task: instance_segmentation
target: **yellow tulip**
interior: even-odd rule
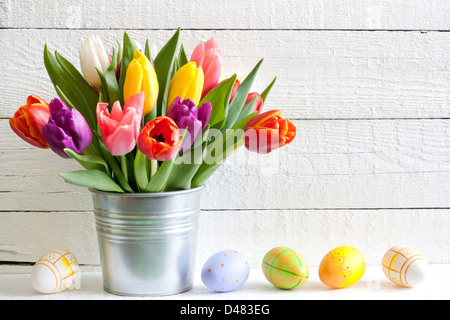
[[[147,57],[138,50],[135,50],[133,58],[128,67],[127,70],[123,89],[125,102],[133,96],[140,92],[144,92],[145,94],[144,115],[150,113],[156,104],[159,92],[159,85],[156,73],[152,64]]]
[[[199,103],[202,95],[204,80],[204,74],[202,68],[197,66],[196,62],[190,62],[181,67],[177,72],[172,79],[170,83],[168,97],[168,101],[167,107],[169,107],[175,99],[180,96],[182,101],[190,99],[194,102],[197,107]]]

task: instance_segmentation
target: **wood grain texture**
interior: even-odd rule
[[[65,1],[27,0],[3,0],[0,4],[0,27],[7,28],[110,29],[175,29],[179,27],[190,29],[343,29],[372,30],[377,29],[400,30],[449,30],[448,18],[450,11],[447,0],[350,0],[346,1],[324,0],[247,0],[243,1],[231,0],[193,0],[189,1],[177,0],[135,0],[131,1],[111,0],[99,0],[95,1],[81,0],[69,4]]]
[[[286,117],[298,119],[357,119],[410,118],[450,118],[450,90],[449,53],[450,33],[434,32],[348,32],[272,31],[226,31],[182,31],[181,38],[189,54],[200,41],[215,37],[223,50],[225,71],[228,76],[236,72],[241,77],[246,75],[261,58],[265,59],[253,87],[253,91],[263,91],[276,75],[278,80],[266,103],[266,109],[280,109]],[[78,39],[91,31],[65,30],[0,30],[0,60],[5,61],[0,84],[3,99],[0,103],[0,118],[10,118],[17,108],[24,103],[28,94],[36,94],[49,101],[57,95],[45,70],[42,56],[44,44],[48,42],[49,50],[60,52],[79,69]],[[159,50],[170,37],[174,31],[140,31],[128,31],[139,43],[144,44],[147,38],[153,42],[153,51]],[[115,46],[115,39],[122,39],[122,31],[96,31],[103,39],[107,47]]]
[[[266,109],[280,109],[286,117],[294,119],[299,134],[292,144],[268,156],[257,156],[242,149],[235,153],[208,182],[204,191],[197,258],[197,268],[212,254],[222,249],[235,249],[247,254],[253,266],[258,266],[263,255],[273,247],[281,245],[293,247],[304,256],[310,266],[317,266],[324,254],[334,247],[346,244],[356,246],[365,254],[368,265],[379,265],[384,252],[394,245],[407,244],[421,251],[431,263],[449,263],[450,191],[450,24],[449,0],[278,0],[209,1],[203,0],[109,0],[87,1],[1,0],[0,5],[0,60],[2,64],[0,115],[0,272],[16,270],[17,262],[33,263],[47,250],[62,248],[72,251],[83,265],[99,265],[99,259],[90,194],[87,190],[64,183],[56,172],[77,170],[79,166],[74,161],[61,159],[50,151],[35,149],[18,138],[10,129],[7,121],[30,94],[36,94],[49,101],[56,96],[43,63],[44,44],[61,53],[79,68],[77,44],[80,37],[92,33],[99,33],[108,49],[121,39],[125,28],[142,46],[147,38],[151,41],[153,54],[160,49],[178,27],[182,28],[181,39],[189,54],[199,42],[214,36],[222,49],[226,73],[244,77],[261,58],[265,59],[254,85],[253,91],[261,91],[277,76],[278,80],[266,104]]]
[[[203,203],[203,209],[278,209],[377,208],[449,208],[450,204],[450,120],[321,121],[297,121],[298,136],[292,144],[267,156],[259,156],[241,149],[231,156],[207,183]],[[80,169],[76,162],[60,158],[48,150],[41,150],[30,147],[13,133],[5,119],[0,124],[1,147],[0,204],[1,211],[68,211],[91,210],[90,193],[85,189],[64,183],[56,173]]]
[[[306,260],[309,266],[318,266],[325,253],[340,245],[351,245],[360,249],[365,256],[367,265],[380,266],[382,257],[389,248],[399,244],[406,244],[420,251],[432,263],[443,263],[450,259],[448,248],[448,231],[450,227],[450,210],[429,209],[425,210],[410,209],[406,210],[355,210],[285,210],[201,211],[196,267],[200,268],[211,255],[221,250],[230,249],[238,250],[247,256],[252,267],[257,268],[266,252],[277,246],[288,246],[299,252]],[[92,212],[2,212],[0,216],[0,261],[23,262],[35,262],[48,250],[63,248],[70,250],[83,265],[96,265],[100,264],[94,218]]]

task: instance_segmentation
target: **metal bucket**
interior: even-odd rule
[[[192,289],[195,260],[202,187],[191,190],[149,194],[126,194],[108,193],[91,190],[102,269],[104,290],[113,294],[131,296],[161,296],[181,293]]]

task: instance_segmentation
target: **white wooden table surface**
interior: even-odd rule
[[[354,285],[345,289],[332,289],[320,282],[317,272],[317,268],[310,268],[310,277],[304,286],[294,290],[282,290],[273,286],[265,279],[261,270],[256,268],[251,269],[248,281],[241,287],[235,291],[224,293],[218,293],[211,290],[202,283],[199,270],[196,271],[192,290],[180,294],[160,297],[131,297],[115,295],[105,292],[103,288],[101,272],[89,270],[81,273],[81,290],[68,290],[54,294],[42,294],[34,290],[30,283],[30,274],[14,274],[0,275],[0,300],[226,300],[254,300],[262,303],[267,300],[446,300],[450,299],[450,265],[434,265],[429,267],[429,273],[425,282],[415,288],[401,288],[391,283],[384,275],[380,267],[368,267],[362,279]]]
[[[8,120],[25,101],[29,94],[36,94],[49,101],[56,96],[45,69],[42,57],[45,42],[51,51],[58,50],[78,67],[78,37],[93,33],[99,34],[109,49],[126,31],[141,44],[150,39],[153,51],[160,49],[178,27],[182,27],[181,40],[189,54],[199,42],[214,36],[222,50],[226,73],[245,76],[261,58],[265,58],[253,90],[261,91],[277,76],[278,80],[265,106],[266,110],[279,109],[297,125],[298,136],[291,145],[266,157],[255,157],[240,149],[207,184],[203,199],[197,262],[200,264],[218,250],[235,249],[247,254],[255,266],[267,251],[279,245],[289,246],[301,253],[311,267],[318,266],[323,255],[331,249],[343,245],[352,245],[362,250],[369,266],[378,266],[385,252],[394,245],[407,244],[424,254],[431,264],[450,264],[450,19],[450,0],[278,0],[207,1],[203,0],[78,1],[69,5],[63,1],[0,0],[0,60],[2,64],[0,82],[0,261],[1,284],[11,283],[18,279],[22,291],[0,292],[5,297],[31,294],[26,285],[27,273],[19,275],[22,265],[31,266],[46,251],[59,248],[70,250],[84,267],[98,266],[99,259],[89,191],[64,183],[56,172],[77,170],[78,166],[73,161],[60,159],[50,151],[34,149],[18,138],[9,127]],[[313,297],[340,294],[313,288],[306,296]],[[247,288],[258,297],[259,288],[256,284]],[[91,286],[98,286],[98,276],[87,274],[93,281]],[[393,290],[392,297],[399,297],[408,291]],[[93,298],[108,298],[99,291],[94,291]],[[205,294],[200,288],[192,294]]]

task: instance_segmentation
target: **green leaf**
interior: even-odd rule
[[[126,160],[126,155],[122,155],[118,157],[120,161],[121,169],[121,171],[124,177],[124,179],[128,184],[129,182],[128,167],[127,158]]]
[[[118,52],[117,59],[116,63],[118,63],[115,65],[119,66],[122,60],[122,47],[120,43],[116,37],[116,41],[118,45]]]
[[[126,74],[128,67],[132,60],[133,60],[134,52],[137,48],[137,46],[134,40],[130,37],[126,31],[124,32],[122,52],[123,51],[121,70],[120,75],[119,85],[120,91],[120,100],[122,107],[124,104],[123,91],[123,87],[125,82]]]
[[[61,55],[57,54],[57,58],[48,51],[47,45],[45,45],[44,52],[44,63],[50,78],[59,96],[71,109],[75,108],[84,116],[91,129],[96,127],[96,116],[92,114],[91,109],[95,110],[96,101],[95,103],[94,100],[98,100],[98,95],[95,91],[85,80],[77,70],[65,59]],[[92,145],[94,146],[93,150],[99,155],[99,148],[97,139],[93,137]],[[87,99],[83,94],[80,94],[77,86],[84,88]],[[88,98],[93,101],[87,101]],[[92,102],[95,106],[91,106]]]
[[[74,150],[69,149],[65,148],[67,149],[64,149],[65,153],[71,158],[79,162],[81,166],[88,170],[95,170],[102,171],[108,174],[108,175],[112,175],[111,174],[110,170],[107,164],[104,160],[104,159],[98,156],[91,154],[84,155],[80,155],[73,151]]]
[[[145,52],[144,54],[151,63],[153,62],[152,58],[151,57],[151,53],[150,48],[149,41],[147,38],[145,46]]]
[[[75,185],[95,189],[100,191],[111,192],[123,193],[124,192],[117,183],[115,183],[113,179],[103,171],[93,170],[83,170],[79,171],[70,172],[62,173],[58,173],[66,182]]]
[[[99,101],[109,103],[107,104],[111,105],[109,96],[108,85],[107,81],[102,71],[97,68],[95,68],[97,72],[102,83],[102,87],[100,91],[100,96]]]
[[[184,154],[176,160],[174,165],[169,176],[166,184],[165,191],[180,190],[187,190],[191,188],[191,182],[194,176],[202,164],[204,158],[206,154],[207,148],[207,142],[205,141],[200,147],[190,151],[190,152]]]
[[[126,180],[121,170],[121,168],[116,158],[113,156],[111,154],[102,141],[99,141],[101,151],[104,159],[112,170],[114,174],[114,178],[117,179],[118,183],[119,183],[123,190],[129,193],[133,193],[134,192]]]
[[[60,88],[58,85],[55,85],[55,88],[57,92],[60,97],[64,102],[70,109],[76,109],[73,103],[71,102]]]
[[[67,97],[76,104],[80,103],[79,102],[79,97],[74,93],[69,85],[68,80],[65,76],[65,72],[64,71],[54,56],[49,51],[47,45],[45,45],[44,52],[44,63],[49,76],[51,81],[55,87],[59,87],[60,91]]]
[[[233,128],[227,130],[223,136],[223,139],[217,139],[209,146],[208,150],[219,150],[218,154],[212,156],[209,151],[204,157],[203,163],[198,170],[192,180],[191,187],[194,188],[202,186],[216,171],[222,164],[224,160],[232,154],[236,150],[243,145],[243,140],[244,130],[246,123],[258,114],[255,112],[240,120]]]
[[[55,56],[62,69],[65,71],[65,76],[70,85],[77,96],[81,102],[80,105],[76,105],[76,109],[81,112],[90,125],[91,130],[95,129],[97,124],[96,111],[96,107],[98,100],[98,95],[94,89],[88,84],[84,78],[74,66],[61,55],[57,52],[55,52]]]
[[[91,129],[96,127],[96,116],[94,119],[95,107],[98,100],[98,95],[92,87],[90,87],[84,79],[72,65],[59,55],[58,54],[58,59],[48,51],[47,45],[45,45],[44,52],[44,63],[50,78],[56,90],[62,99],[71,101],[72,105],[84,116]],[[85,92],[80,91],[80,87],[84,88]],[[61,95],[62,92],[65,98]]]
[[[212,111],[209,122],[211,128],[220,129],[224,126],[227,116],[228,108],[232,90],[237,76],[235,75],[230,78],[212,89],[202,100],[199,104],[201,106],[203,103],[210,102],[212,106]]]
[[[191,183],[191,188],[197,188],[203,186],[206,181],[219,169],[220,165],[221,164],[217,164],[217,165],[205,167],[203,170],[199,170],[194,177]]]
[[[108,100],[110,105],[112,106],[116,101],[120,101],[120,90],[119,85],[117,81],[116,75],[117,63],[117,53],[115,49],[113,47],[113,54],[112,61],[106,72],[104,77],[106,82],[106,87],[108,94],[109,100]]]
[[[229,113],[228,111],[226,122],[223,131],[230,128],[235,124],[244,108],[245,103],[255,78],[263,61],[263,59],[258,62],[258,63],[251,72],[242,83],[239,87],[234,96],[229,108]]]
[[[255,105],[256,103],[257,97],[254,97],[244,108],[241,113],[237,121],[237,123],[249,116],[254,112]]]
[[[178,46],[179,37],[180,33],[180,27],[174,35],[166,44],[160,51],[154,61],[155,71],[157,75],[159,86],[159,92],[157,104],[157,112],[156,117],[165,115],[166,111],[168,94],[171,77],[176,56],[176,50]]]
[[[139,191],[144,191],[149,182],[149,171],[148,164],[149,166],[149,161],[145,155],[139,150],[137,150],[134,165],[135,177],[136,181]]]
[[[277,79],[277,77],[275,77],[273,81],[271,83],[264,91],[261,95],[262,100],[265,102],[267,97],[271,90]]]
[[[160,192],[163,190],[166,184],[168,178],[172,169],[174,162],[175,159],[171,159],[173,160],[163,162],[161,166],[158,169],[158,170],[151,180],[144,189],[145,192],[153,193]]]
[[[232,130],[237,130],[241,129],[243,130],[248,122],[257,115],[257,112],[254,112],[242,119],[237,123],[233,126]]]
[[[209,138],[210,126],[209,124],[208,124],[203,131],[197,138],[194,142],[192,149],[196,149],[203,145],[204,142]]]
[[[183,67],[183,66],[189,62],[189,61],[186,54],[184,47],[184,46],[182,43],[178,57],[178,62],[179,68]]]

